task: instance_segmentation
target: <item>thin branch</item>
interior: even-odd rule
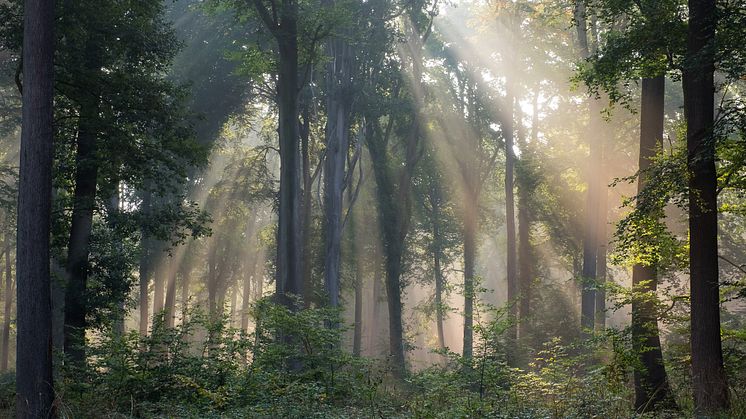
[[[734,267],[743,273],[746,274],[746,264],[740,265],[739,265],[722,255],[718,255],[718,258],[726,262]]]

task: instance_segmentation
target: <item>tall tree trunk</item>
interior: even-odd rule
[[[340,266],[342,231],[343,193],[345,186],[345,163],[348,155],[350,122],[350,83],[352,60],[350,47],[343,39],[335,37],[329,41],[329,54],[331,59],[327,67],[327,79],[330,92],[327,104],[326,147],[326,156],[324,170],[325,265],[325,289],[330,307],[339,306],[340,278]]]
[[[406,368],[404,350],[403,322],[401,294],[401,268],[403,249],[403,245],[398,238],[394,238],[392,243],[389,243],[387,247],[387,255],[385,263],[386,269],[386,286],[389,320],[389,352],[394,370],[395,376],[402,376]]]
[[[191,262],[187,261],[182,261],[181,274],[181,309],[182,313],[181,320],[183,325],[186,322],[188,317],[189,303],[189,292],[191,276],[192,267]],[[185,258],[189,258],[188,254]],[[186,266],[183,264],[186,263]]]
[[[140,243],[139,274],[139,332],[141,336],[146,336],[148,331],[149,317],[148,303],[149,297],[149,279],[151,272],[152,239],[148,235],[144,227],[140,229],[142,233]],[[144,216],[149,217],[151,210],[152,199],[151,192],[147,191],[143,193],[142,204],[142,211]]]
[[[398,173],[400,181],[398,192],[394,186],[393,175],[386,148],[387,140],[383,138],[385,134],[380,132],[380,127],[372,128],[377,122],[368,125],[366,138],[376,180],[376,192],[380,221],[381,235],[383,239],[383,245],[385,276],[385,284],[388,307],[389,329],[389,354],[393,366],[394,374],[401,376],[405,370],[405,365],[401,292],[401,280],[402,259],[408,227],[410,212],[411,198],[408,194],[411,177],[403,172]],[[402,170],[405,172],[412,169],[411,165],[405,164]]]
[[[583,237],[582,287],[581,298],[581,327],[587,330],[593,330],[595,325],[596,305],[596,292],[598,245],[599,204],[600,186],[598,169],[600,169],[601,152],[597,139],[592,139],[590,145],[588,189]],[[591,116],[592,122],[597,112],[596,106],[591,106]]]
[[[503,132],[505,143],[505,154],[506,158],[505,167],[505,171],[506,223],[507,255],[506,265],[507,281],[507,299],[510,306],[510,312],[511,316],[514,320],[518,318],[518,303],[517,268],[515,212],[514,191],[514,173],[515,159],[513,151],[514,139],[514,107],[515,98],[511,90],[508,90],[506,101],[508,111],[505,117],[505,126]],[[517,328],[511,327],[508,331],[508,340],[515,341],[517,337]],[[513,356],[509,356],[509,362],[513,362]]]
[[[379,337],[381,334],[381,312],[383,288],[382,287],[383,267],[381,243],[377,243],[374,254],[373,283],[373,288],[372,292],[373,296],[372,319],[370,329],[369,349],[373,355],[377,356],[380,354],[379,350]]]
[[[309,307],[314,297],[314,286],[311,255],[311,230],[313,206],[312,194],[313,180],[311,173],[310,152],[310,98],[306,98],[302,103],[303,122],[300,129],[301,147],[302,169],[302,179],[303,183],[301,208],[302,210],[302,262],[303,288],[303,302],[306,307]]]
[[[151,260],[154,267],[153,284],[153,302],[152,321],[153,327],[161,316],[164,306],[164,290],[165,282],[164,278],[166,269],[165,268],[166,261],[164,256],[163,247],[163,243],[159,241],[156,246],[154,253],[151,257]]]
[[[26,0],[24,4],[22,125],[20,153],[16,259],[17,291],[16,414],[18,418],[43,418],[56,416],[53,404],[54,397],[52,356],[50,258],[50,237],[53,149],[54,19],[55,4],[53,0]]]
[[[588,191],[586,201],[586,210],[583,234],[583,256],[581,286],[581,326],[584,330],[593,329],[595,324],[596,302],[595,287],[597,265],[598,247],[597,233],[598,227],[598,200],[600,185],[598,177],[598,171],[601,157],[600,142],[592,137],[597,133],[596,121],[599,117],[599,105],[595,99],[590,98],[590,122],[588,130],[588,137],[590,141],[590,151],[588,173]],[[587,32],[588,30],[585,1],[576,0],[575,5],[574,18],[576,25],[578,40],[577,40],[582,60],[590,57],[590,52]]]
[[[518,208],[518,249],[519,279],[518,281],[520,290],[519,297],[519,310],[518,337],[523,340],[527,336],[530,326],[530,306],[532,295],[532,284],[534,276],[533,267],[534,262],[531,248],[530,237],[530,228],[531,218],[529,212],[530,191],[527,179],[521,179],[519,171],[518,191],[519,195]],[[527,155],[527,151],[522,149],[523,156]],[[524,167],[523,170],[524,176],[528,169]],[[528,164],[527,161],[522,161],[521,164]]]
[[[633,268],[632,284],[635,295],[641,295],[632,301],[632,338],[634,350],[643,369],[636,368],[634,372],[635,396],[635,407],[638,412],[654,411],[659,408],[673,407],[674,403],[663,360],[659,334],[656,304],[657,298],[657,270],[655,265],[636,264]],[[657,148],[662,142],[664,127],[665,79],[663,75],[653,78],[642,79],[639,165],[638,196],[645,188],[649,181],[647,172],[650,168]]]
[[[355,287],[354,316],[353,351],[353,356],[360,356],[362,344],[363,322],[363,274],[362,264],[356,261],[356,270]]]
[[[361,212],[353,212],[350,216],[350,223],[349,230],[352,236],[349,252],[355,265],[354,290],[354,318],[353,341],[353,356],[360,356],[361,352],[363,325],[363,280],[364,274],[362,253],[358,247],[359,229],[357,218]],[[353,203],[354,196],[352,188],[348,188],[348,199],[351,212]],[[363,219],[367,218],[363,213]]]
[[[683,73],[684,107],[687,124],[687,141],[689,180],[690,277],[691,303],[691,336],[692,370],[695,408],[698,414],[715,414],[728,408],[729,398],[727,379],[724,371],[720,330],[720,307],[719,298],[717,220],[717,176],[715,164],[715,142],[712,131],[714,120],[714,66],[716,15],[715,0],[689,0],[689,22],[686,67]]]
[[[176,312],[175,313],[176,298],[176,262],[174,257],[169,257],[169,261],[170,269],[165,269],[167,276],[167,280],[164,309],[165,325],[168,328],[173,328],[175,323],[175,318]]]
[[[241,330],[248,332],[250,314],[251,288],[251,284],[253,276],[253,273],[248,271],[244,273],[244,278],[242,298],[241,317]]]
[[[608,232],[608,189],[605,185],[601,185],[599,200],[598,221],[597,231],[598,235],[596,278],[598,285],[595,296],[595,327],[599,330],[604,330],[606,326],[606,296],[607,266],[607,245],[609,241]],[[608,180],[604,173],[601,179]]]
[[[436,325],[438,341],[438,348],[442,350],[446,348],[444,329],[444,307],[443,296],[445,284],[441,263],[442,257],[441,243],[444,240],[441,234],[440,224],[441,210],[441,192],[439,186],[434,182],[431,183],[431,196],[432,218],[433,219],[432,228],[433,239],[435,246],[433,253],[434,275],[435,289],[434,302],[436,306]]]
[[[106,202],[107,213],[109,220],[109,229],[114,233],[117,229],[117,214],[119,214],[121,202],[120,201],[120,185],[119,181],[114,181],[114,191]],[[117,309],[113,316],[112,332],[115,336],[120,338],[124,336],[125,330],[126,302],[126,295],[121,300],[117,302]],[[123,254],[123,244],[120,242],[116,242],[115,246],[119,254]]]
[[[218,249],[217,239],[214,241],[209,253],[207,270],[206,275],[206,283],[207,293],[208,311],[209,317],[214,320],[217,315],[218,307],[217,298],[218,300],[218,290],[220,278],[219,278],[217,257]],[[222,311],[222,306],[220,308]]]
[[[238,308],[237,309],[238,299],[238,285],[239,284],[235,283],[231,290],[230,312],[229,323],[230,327],[235,327],[236,323]]]
[[[298,30],[297,26],[298,6],[296,0],[283,0],[280,15],[280,25],[277,37],[279,52],[279,70],[277,86],[278,96],[280,156],[281,165],[280,174],[279,224],[278,231],[276,290],[279,301],[291,308],[296,308],[289,297],[290,295],[301,296],[303,291],[303,279],[301,275],[301,259],[302,247],[299,198],[300,194],[299,140],[298,129]]]
[[[465,200],[464,215],[463,240],[464,276],[464,316],[463,349],[462,354],[464,358],[468,360],[472,358],[473,352],[473,323],[475,291],[475,283],[476,239],[478,217],[477,201],[476,194],[474,190],[474,179],[467,175],[467,199]]]
[[[85,361],[85,338],[87,309],[86,294],[89,264],[90,240],[93,222],[93,214],[96,196],[98,168],[97,143],[99,96],[96,88],[92,88],[81,97],[80,113],[78,125],[74,191],[70,233],[69,236],[66,271],[67,281],[65,299],[64,349],[68,359],[73,363],[80,364]],[[84,77],[94,77],[100,69],[100,57],[97,49],[89,46],[85,59]]]
[[[2,347],[0,353],[0,372],[6,372],[8,369],[9,355],[10,331],[13,299],[13,282],[11,260],[11,245],[9,237],[6,234],[5,243],[5,281],[4,304],[4,312],[2,334]]]

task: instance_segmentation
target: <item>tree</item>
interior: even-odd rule
[[[590,118],[591,122],[588,127],[588,133],[590,146],[588,178],[588,188],[583,239],[582,285],[581,302],[581,328],[592,330],[595,326],[596,306],[596,288],[599,240],[598,230],[599,220],[600,198],[603,186],[600,181],[600,171],[603,155],[602,143],[600,138],[594,138],[598,133],[600,114],[598,99],[590,98]],[[596,37],[595,21],[591,21],[592,44],[588,39],[588,22],[585,1],[576,1],[575,6],[574,22],[576,26],[578,37],[577,41],[582,59],[587,60],[593,52],[591,46],[595,49]]]
[[[337,28],[338,33],[333,35],[327,42],[329,58],[326,71],[327,83],[327,100],[326,149],[324,172],[324,196],[325,248],[324,271],[325,289],[330,306],[335,307],[339,306],[340,278],[340,261],[343,220],[343,192],[346,185],[345,166],[348,156],[352,106],[352,84],[354,52],[350,44],[345,40],[346,34],[345,28]],[[335,9],[334,1],[326,1],[327,7]],[[334,10],[338,13],[344,13],[340,10]],[[347,168],[350,173],[353,168]]]
[[[718,260],[717,174],[715,164],[714,107],[714,88],[715,34],[717,22],[717,14],[714,0],[690,0],[686,58],[683,73],[684,108],[687,125],[687,163],[689,175],[690,282],[691,304],[691,338],[692,372],[695,408],[699,414],[715,414],[729,407],[729,390],[724,369],[720,331],[720,304]]]
[[[50,0],[26,0],[24,6],[23,67],[23,112],[19,180],[16,268],[17,272],[17,299],[16,414],[18,418],[43,418],[55,416],[53,405],[54,396],[52,368],[52,349],[50,275],[50,231],[53,150],[54,40],[54,2]]]
[[[635,394],[635,408],[640,412],[653,411],[661,407],[674,407],[673,398],[664,365],[658,328],[657,299],[657,268],[655,262],[634,264],[632,280],[634,297],[632,301],[632,336],[633,346],[642,367],[634,370]],[[662,147],[664,124],[665,77],[661,75],[653,78],[642,78],[639,158],[638,175],[638,197],[642,197],[650,177],[648,172],[658,149]],[[660,214],[660,209],[646,215],[657,219]],[[638,209],[651,205],[647,203],[638,203]],[[645,242],[645,236],[636,239]]]
[[[406,369],[402,306],[402,282],[403,258],[406,248],[406,240],[411,228],[413,199],[411,195],[415,171],[423,152],[423,122],[419,113],[423,108],[422,77],[423,73],[422,50],[425,41],[429,35],[434,11],[427,16],[422,11],[423,4],[416,2],[405,7],[410,22],[404,24],[404,35],[407,40],[407,55],[401,54],[398,61],[389,58],[394,52],[389,50],[394,44],[388,15],[393,5],[386,1],[369,3],[365,12],[371,24],[367,38],[370,48],[361,58],[360,68],[364,70],[365,91],[360,97],[370,96],[361,113],[365,120],[364,137],[370,156],[374,175],[384,257],[385,280],[389,319],[389,350],[395,375],[402,375]],[[412,81],[410,90],[402,86],[407,70]],[[390,149],[394,142],[405,151],[394,156]]]
[[[292,306],[289,295],[301,295],[303,288],[303,279],[301,275],[301,260],[302,250],[300,232],[300,171],[298,126],[299,62],[298,29],[299,9],[297,0],[282,0],[278,3],[272,0],[272,13],[263,0],[253,0],[254,8],[277,43],[278,56],[277,81],[277,103],[279,111],[279,135],[280,165],[279,216],[277,254],[276,295],[285,305]]]

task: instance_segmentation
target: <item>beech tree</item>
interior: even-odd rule
[[[24,5],[23,58],[23,111],[19,179],[16,264],[17,292],[16,416],[20,418],[43,418],[56,416],[53,405],[54,395],[52,367],[52,351],[50,257],[50,237],[53,143],[54,49],[54,1],[27,0]]]
[[[691,292],[691,333],[692,371],[695,406],[699,414],[713,414],[729,407],[729,391],[724,369],[720,332],[720,297],[718,276],[717,175],[715,164],[715,142],[713,132],[714,122],[715,94],[714,80],[715,32],[718,19],[714,0],[690,0],[686,58],[683,71],[684,108],[687,125],[687,165],[689,173],[690,284]]]

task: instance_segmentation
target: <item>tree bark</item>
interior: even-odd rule
[[[635,295],[642,295],[642,298],[634,298],[632,302],[632,334],[633,348],[643,369],[636,368],[634,372],[635,396],[635,408],[640,413],[654,411],[659,408],[673,407],[674,403],[663,360],[658,325],[658,318],[656,306],[657,296],[657,270],[655,265],[646,265],[636,264],[633,268],[632,284]],[[662,144],[664,120],[665,79],[663,75],[653,78],[642,79],[639,165],[638,196],[645,188],[649,181],[647,172],[650,168],[658,147]]]
[[[16,414],[18,418],[44,418],[57,416],[53,406],[54,397],[52,355],[50,257],[50,233],[53,153],[54,35],[54,0],[26,0],[24,8],[22,130],[21,136],[17,231],[16,269],[17,277],[17,344],[16,367]]]
[[[714,120],[714,66],[716,15],[715,0],[689,0],[689,25],[687,41],[687,54],[683,76],[685,118],[687,122],[687,141],[689,181],[690,272],[692,378],[696,414],[709,415],[724,411],[729,407],[729,389],[724,369],[720,331],[720,310],[718,268],[717,177],[715,162],[715,140],[712,132]]]

